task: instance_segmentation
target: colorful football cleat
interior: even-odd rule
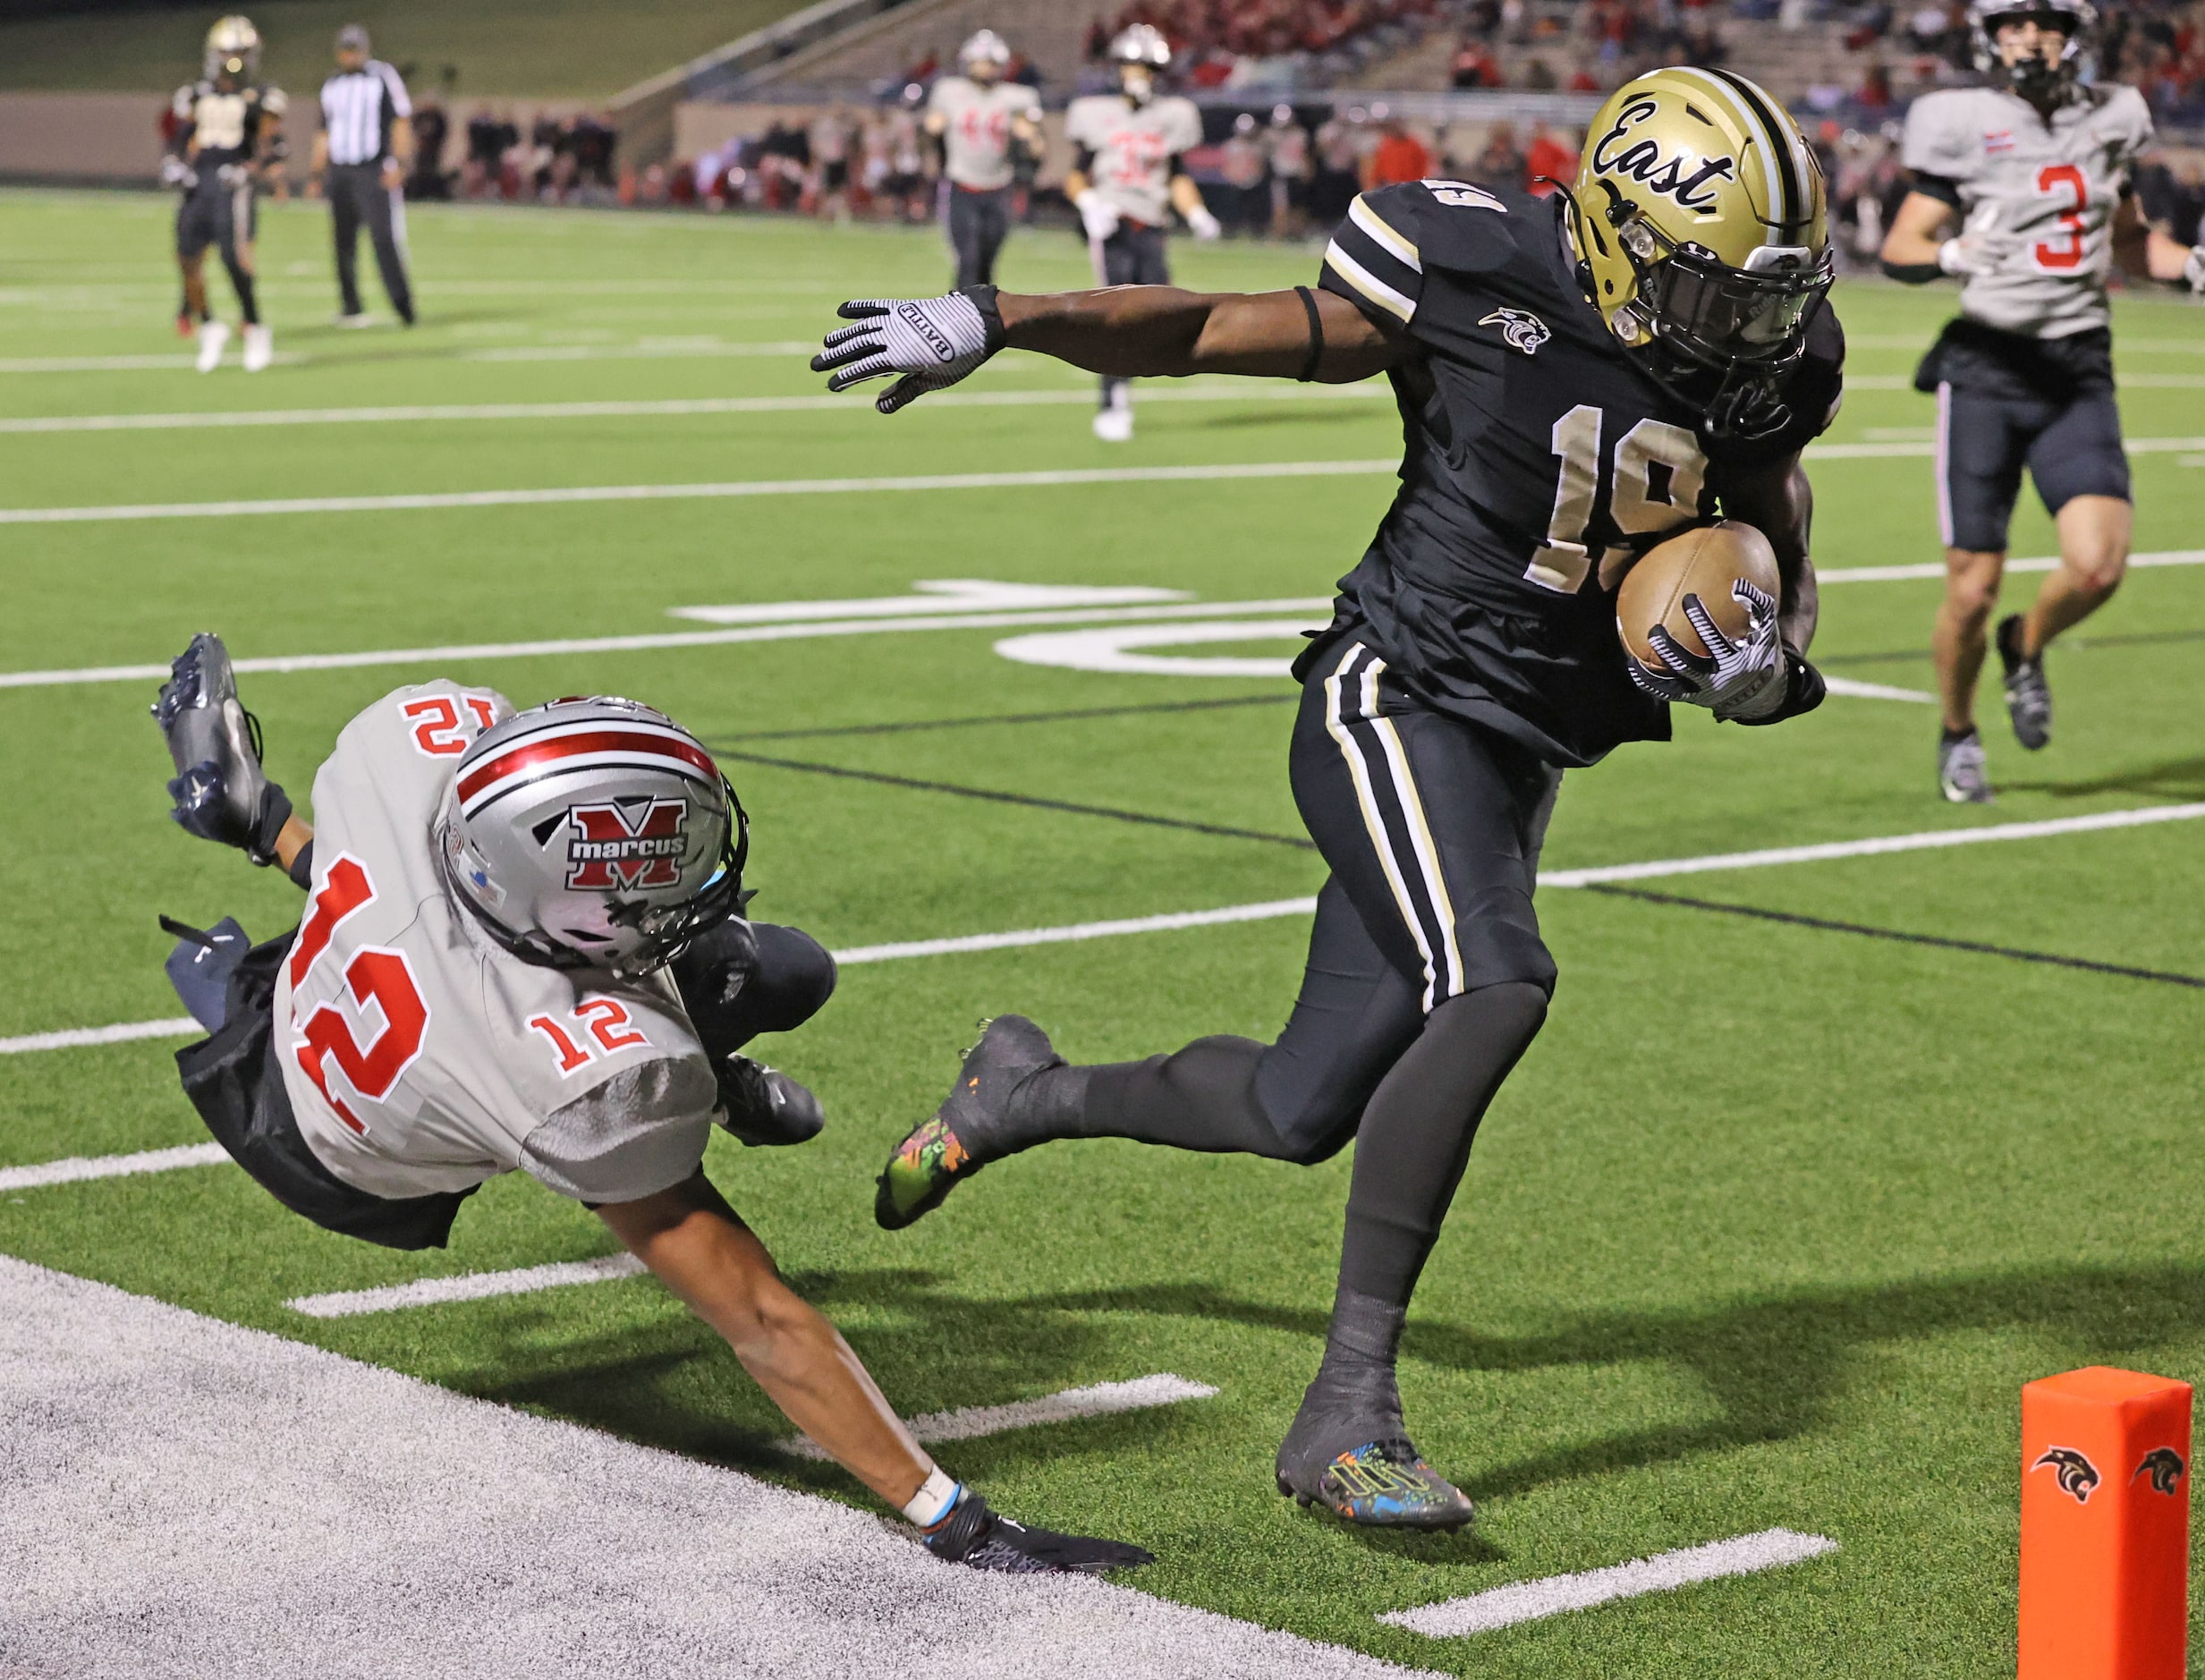
[[[1005,1141],[1004,1123],[1018,1088],[1034,1073],[1063,1064],[1042,1029],[1022,1015],[1003,1015],[984,1022],[980,1040],[964,1056],[956,1083],[933,1116],[903,1139],[877,1180],[876,1219],[884,1229],[903,1229],[940,1205],[954,1185],[1019,1145]]]
[[[1370,1442],[1336,1455],[1310,1476],[1307,1461],[1290,1469],[1283,1452],[1277,1475],[1278,1489],[1305,1507],[1320,1505],[1347,1522],[1360,1526],[1455,1531],[1472,1521],[1475,1508],[1469,1498],[1430,1467],[1405,1437]]]
[[[883,1229],[902,1229],[940,1205],[959,1179],[980,1170],[980,1166],[946,1122],[937,1116],[924,1122],[899,1144],[877,1181],[876,1219]]]

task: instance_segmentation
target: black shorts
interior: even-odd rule
[[[250,243],[257,233],[257,191],[250,181],[225,188],[211,168],[179,204],[176,225],[176,248],[179,257],[194,258],[211,245],[218,246],[226,260],[234,260],[240,242]]]
[[[1324,1158],[1346,1141],[1378,1082],[1420,1033],[1429,1013],[1451,997],[1507,981],[1536,984],[1551,994],[1557,970],[1541,938],[1532,902],[1539,858],[1563,774],[1505,739],[1420,704],[1395,683],[1382,659],[1350,633],[1314,650],[1291,746],[1291,783],[1302,817],[1332,873],[1319,895],[1304,978],[1287,1027],[1257,1060],[1254,1088],[1266,1116],[1298,1159]]]
[[[822,190],[830,193],[845,191],[849,183],[849,168],[846,160],[836,159],[826,162],[822,166]]]
[[[1972,552],[2003,553],[2024,467],[2048,512],[2055,515],[2072,498],[2088,494],[2130,500],[2131,484],[2115,392],[2108,331],[2099,330],[2044,341],[2001,332],[1963,318],[1950,323],[1917,372],[1917,386],[1938,395],[1937,478],[1941,532],[1946,547]]]
[[[230,983],[225,1024],[210,1039],[188,1046],[175,1056],[185,1091],[216,1141],[243,1169],[285,1207],[329,1230],[403,1251],[445,1245],[458,1207],[474,1189],[397,1200],[376,1196],[338,1180],[313,1154],[300,1131],[284,1087],[273,1014],[276,977],[296,929],[253,949],[243,958]]]

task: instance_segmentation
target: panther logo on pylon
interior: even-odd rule
[[[2101,1475],[2085,1455],[2075,1449],[2059,1447],[2048,1448],[2031,1466],[2031,1470],[2050,1467],[2055,1469],[2058,1489],[2074,1498],[2079,1504],[2086,1504],[2091,1495],[2100,1484]]]
[[[2131,1481],[2149,1475],[2152,1490],[2162,1495],[2175,1496],[2179,1484],[2187,1469],[2183,1457],[2172,1448],[2162,1447],[2154,1449],[2146,1455]]]

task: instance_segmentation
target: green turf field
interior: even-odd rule
[[[1319,1352],[1349,1158],[1310,1170],[1110,1144],[1067,1145],[1005,1162],[910,1233],[875,1229],[869,1182],[889,1144],[939,1099],[979,1016],[1020,1008],[1083,1061],[1154,1053],[1208,1032],[1274,1032],[1298,982],[1303,926],[1291,919],[850,967],[828,1011],[765,1053],[822,1091],[833,1119],[818,1143],[773,1155],[714,1143],[713,1174],[909,1413],[1000,1402],[1162,1370],[1218,1386],[1215,1399],[971,1442],[944,1457],[1022,1514],[1152,1546],[1142,1589],[1428,1668],[1488,1677],[1989,1676],[2012,1672],[2019,1385],[2099,1361],[2194,1379],[2205,1370],[2205,1177],[2196,1154],[2205,992],[2184,985],[1586,891],[1549,889],[1540,907],[1563,975],[1548,1027],[1496,1105],[1411,1320],[1403,1382],[1421,1447],[1481,1502],[1476,1530],[1451,1539],[1361,1537],[1297,1511],[1270,1489],[1270,1457]],[[1098,673],[1015,663],[990,650],[1005,629],[949,630],[246,676],[277,775],[301,796],[341,724],[393,685],[445,673],[532,701],[579,690],[646,698],[721,747],[755,820],[756,911],[844,947],[1289,899],[1318,886],[1285,787],[1284,680]],[[1320,596],[1359,554],[1389,488],[1374,474],[13,524],[1,540],[12,670],[158,663],[212,626],[244,658],[667,632],[675,607],[901,595],[929,578],[1171,587],[1216,603]],[[318,210],[265,212],[266,308],[286,361],[256,378],[182,366],[164,200],[135,197],[0,197],[0,417],[802,397],[819,386],[787,344],[816,337],[841,297],[938,290],[946,263],[931,234],[745,220],[456,208],[412,212],[421,329],[340,334]],[[774,1454],[783,1425],[721,1345],[648,1279],[318,1322],[286,1297],[604,1254],[609,1236],[583,1209],[510,1178],[470,1203],[448,1252],[405,1257],[320,1234],[224,1165],[0,1196],[0,1250],[530,1408],[855,1500],[841,1474]],[[1132,445],[1094,443],[1080,403],[478,419],[48,431],[5,437],[0,505],[12,508],[1387,458],[1399,441],[1387,401],[1251,390],[1244,399],[1145,403]],[[2205,568],[2151,568],[2051,658],[2060,736],[2035,759],[1985,716],[2000,802],[1986,814],[1936,799],[1930,706],[1850,696],[1769,732],[1679,718],[1677,738],[1569,776],[1545,857],[1549,871],[2205,801]],[[156,912],[284,927],[298,896],[164,821],[165,760],[139,679],[0,690],[6,904],[0,1037],[174,1016]],[[2198,824],[2172,823],[1650,880],[1666,895],[2184,976],[2205,976]],[[0,1167],[202,1141],[159,1041],[0,1056]],[[1777,1525],[1836,1539],[1835,1557],[1460,1641],[1386,1628],[1377,1614]],[[2205,315],[2124,301],[2117,324],[2130,437],[2192,443],[2135,454],[2140,551],[2192,547],[2205,504]],[[1951,296],[1841,285],[1855,380],[1831,441],[1921,449],[1933,416],[1904,380]],[[1898,453],[1820,463],[1816,558],[1829,572],[1937,558],[1929,461]],[[1835,676],[1923,691],[1933,581],[1831,581],[1815,653]],[[1269,287],[1314,274],[1312,249],[1180,246],[1190,284]],[[1079,246],[1038,232],[1013,241],[1006,283],[1046,290],[1082,282]],[[1253,832],[1242,837],[824,774],[831,767]],[[1068,369],[1006,354],[973,380],[977,392],[1078,392]],[[2049,553],[2049,522],[2028,503],[2014,552]],[[1167,650],[1284,657],[1286,641]]]

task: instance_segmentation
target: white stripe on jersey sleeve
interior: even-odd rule
[[[1336,237],[1326,249],[1325,267],[1370,301],[1407,325],[1412,319],[1417,302],[1377,276],[1343,250]]]
[[[1359,195],[1350,204],[1349,218],[1367,234],[1412,270],[1421,273],[1419,248],[1384,221],[1370,205],[1365,196]]]

